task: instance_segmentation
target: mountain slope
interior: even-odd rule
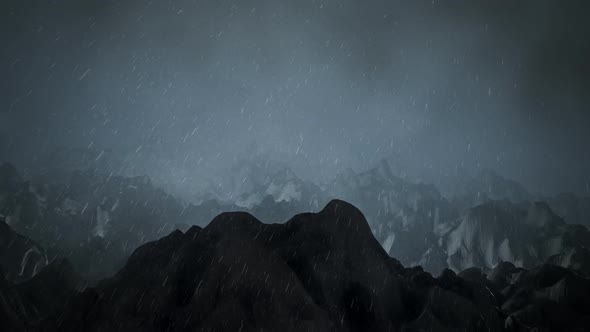
[[[57,316],[64,310],[69,300],[78,294],[80,290],[84,288],[85,284],[75,272],[67,260],[56,260],[30,279],[15,285],[4,278],[0,272],[0,324],[4,331],[32,331],[37,330],[45,319]]]
[[[369,228],[360,211],[344,202],[333,201],[319,213],[298,215],[283,225],[265,225],[246,213],[228,213],[219,215],[204,230],[195,226],[185,233],[175,232],[156,242],[143,245],[132,255],[127,264],[116,276],[103,282],[96,289],[85,291],[55,324],[63,329],[92,331],[105,330],[165,330],[170,331],[193,330],[327,330],[360,331],[369,328],[375,331],[397,329],[408,319],[402,296],[402,279],[398,276],[401,266],[389,257],[372,236]]]
[[[419,267],[405,268],[396,260],[388,256],[373,235],[362,212],[346,202],[334,200],[318,213],[298,214],[283,224],[264,224],[245,212],[223,213],[216,217],[204,228],[194,226],[185,232],[175,231],[157,241],[147,243],[136,249],[122,269],[115,275],[91,288],[85,286],[66,261],[56,261],[28,281],[15,285],[0,277],[0,323],[12,331],[252,331],[270,330],[309,331],[526,331],[537,329],[547,331],[584,331],[589,321],[590,303],[585,295],[590,291],[590,279],[568,269],[551,265],[543,265],[527,270],[506,262],[498,264],[488,275],[473,267],[457,274],[447,268],[437,279]]]
[[[410,272],[427,279],[422,284],[411,280],[399,263],[388,256],[373,236],[361,212],[347,203],[333,200],[320,212],[297,215],[284,224],[263,224],[247,213],[225,213],[218,216],[204,229],[195,226],[185,233],[175,232],[157,242],[149,243],[137,249],[123,269],[114,277],[83,293],[55,324],[65,329],[90,331],[109,330],[143,331],[228,330],[291,330],[387,331],[424,324],[419,318],[425,309],[435,324],[467,328],[486,326],[492,330],[500,330],[502,319],[490,302],[480,304],[481,311],[470,304],[472,299],[447,290],[434,279],[416,270]],[[461,301],[461,319],[456,321],[437,316],[442,301]],[[484,322],[481,316],[489,318]]]

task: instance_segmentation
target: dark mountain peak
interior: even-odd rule
[[[391,260],[373,237],[361,212],[352,205],[340,200],[333,200],[320,213],[306,213],[295,216],[286,224],[263,224],[250,214],[242,212],[221,213],[204,229],[194,227],[185,233],[176,231],[157,241],[145,244],[136,250],[122,270],[113,278],[103,281],[93,292],[103,294],[98,302],[93,298],[91,303],[83,303],[81,307],[92,307],[95,315],[100,315],[100,323],[76,321],[80,317],[66,315],[65,327],[87,328],[93,326],[108,328],[121,327],[126,321],[125,317],[143,316],[151,327],[165,324],[164,330],[181,331],[185,325],[166,325],[184,321],[188,329],[239,330],[242,323],[245,330],[255,330],[255,326],[274,330],[295,324],[293,330],[306,330],[308,325],[320,330],[338,329],[349,330],[351,325],[374,326],[378,330],[387,330],[399,325],[404,318],[398,281],[393,271],[397,271],[398,264]],[[80,310],[72,306],[67,312]],[[294,312],[300,318],[293,320]]]
[[[345,201],[337,199],[332,199],[334,200],[329,201],[327,205],[321,210],[320,214],[327,216],[332,216],[336,217],[345,215],[350,217],[354,217],[356,219],[364,219],[364,216],[360,210],[353,205]]]
[[[173,238],[179,238],[183,236],[184,234],[181,230],[177,229],[173,231],[166,237]]]
[[[193,238],[199,234],[203,229],[203,228],[196,225],[193,225],[186,231],[185,235],[189,237],[193,237]]]
[[[220,214],[211,221],[207,227],[205,227],[205,230],[210,233],[216,233],[218,232],[225,233],[238,230],[251,229],[257,228],[263,224],[255,217],[249,213],[245,212],[225,212]]]
[[[342,200],[334,199],[329,202],[319,213],[306,213],[297,215],[287,222],[287,226],[293,228],[302,228],[308,230],[321,231],[327,234],[348,234],[352,237],[360,239],[372,238],[374,240],[369,224],[361,211],[353,205]]]
[[[526,326],[543,327],[560,315],[554,313],[547,319],[537,314],[546,309],[542,304],[550,300],[558,310],[568,310],[577,303],[586,304],[581,294],[588,289],[588,281],[567,269],[546,266],[528,271],[507,263],[499,263],[488,278],[478,267],[457,274],[447,268],[438,279],[418,267],[405,269],[396,260],[389,257],[374,237],[362,212],[353,205],[341,200],[331,200],[319,213],[304,213],[294,216],[285,224],[264,224],[247,212],[220,213],[205,229],[195,226],[184,232],[177,230],[156,241],[147,243],[136,249],[123,268],[113,277],[102,281],[95,287],[85,289],[68,261],[56,260],[32,279],[1,295],[9,296],[10,303],[23,303],[22,309],[11,315],[10,328],[19,331],[18,325],[35,317],[32,327],[41,326],[43,331],[77,330],[100,331],[122,330],[137,331],[241,330],[246,331],[270,330],[303,331],[368,331],[415,330],[503,331],[507,323],[516,329]],[[560,331],[584,323],[579,319],[589,313],[585,310],[554,326]],[[524,308],[537,316],[530,317],[523,313]]]

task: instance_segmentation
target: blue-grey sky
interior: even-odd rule
[[[2,47],[0,73],[0,131],[7,159],[23,162],[59,146],[110,148],[131,155],[147,151],[183,172],[202,178],[227,167],[254,147],[292,166],[302,177],[320,181],[346,168],[363,169],[383,158],[399,159],[409,173],[435,179],[462,167],[472,170],[490,168],[524,183],[530,190],[549,193],[560,191],[587,192],[590,179],[590,114],[590,28],[587,1],[430,0],[426,1],[281,0],[161,1],[126,0],[5,0],[0,5]]]

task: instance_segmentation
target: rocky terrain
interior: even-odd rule
[[[2,164],[0,168],[0,215],[5,223],[20,233],[38,242],[47,252],[42,254],[52,260],[57,257],[68,258],[79,272],[92,279],[99,278],[114,273],[124,262],[126,258],[140,244],[156,239],[177,228],[182,228],[184,206],[171,196],[152,185],[146,177],[127,178],[108,175],[101,175],[86,171],[75,171],[59,178],[51,177],[28,180],[21,178],[15,168],[9,164]]]
[[[478,268],[467,269],[458,274],[446,268],[437,278],[419,267],[407,268],[388,255],[373,235],[364,215],[355,207],[343,201],[332,201],[318,213],[298,214],[283,224],[264,224],[248,213],[221,213],[205,227],[193,226],[185,232],[175,231],[157,241],[147,243],[136,249],[120,271],[91,288],[82,282],[67,261],[57,260],[27,281],[16,284],[2,278],[0,316],[2,326],[12,331],[229,331],[291,330],[296,331],[389,331],[393,330],[414,331],[586,331],[590,323],[590,279],[570,269],[546,264],[527,270],[506,262],[500,263],[486,275]]]
[[[489,202],[467,210],[457,226],[441,239],[447,255],[448,266],[459,271],[474,266],[489,269],[493,268],[501,262],[511,262],[518,266],[531,267],[541,264],[550,259],[555,263],[578,270],[586,274],[590,273],[586,266],[590,256],[582,257],[590,243],[590,233],[585,226],[567,224],[551,210],[547,204],[540,202],[530,203],[527,209],[522,209],[510,203],[504,202]],[[574,259],[555,259],[561,255],[569,256]],[[580,253],[575,259],[570,253]]]

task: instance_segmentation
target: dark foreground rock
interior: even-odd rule
[[[283,224],[263,224],[248,213],[222,213],[205,228],[194,226],[185,232],[176,231],[157,241],[148,243],[135,250],[124,267],[113,277],[102,281],[94,287],[82,289],[83,285],[66,263],[52,264],[29,281],[15,286],[3,280],[0,308],[1,323],[12,331],[32,330],[49,331],[392,331],[535,331],[587,331],[590,314],[590,280],[576,272],[552,265],[545,265],[528,271],[508,263],[501,263],[487,276],[474,267],[458,274],[447,269],[437,278],[417,267],[406,268],[389,256],[374,237],[362,213],[347,202],[333,200],[321,212],[300,214]]]
[[[41,326],[43,320],[53,317],[58,317],[70,299],[74,299],[86,285],[79,277],[69,262],[65,260],[56,260],[32,278],[19,284],[14,284],[0,276],[0,325],[3,331],[35,331]]]
[[[548,266],[529,271],[501,265],[491,281],[477,270],[466,271],[462,278],[448,269],[437,279],[418,268],[406,269],[388,255],[374,238],[364,217],[359,210],[342,201],[332,201],[318,214],[299,214],[283,225],[265,225],[246,213],[227,213],[219,215],[204,229],[194,227],[185,233],[175,232],[160,240],[140,247],[116,276],[79,295],[65,309],[61,316],[45,323],[46,330],[124,331],[197,331],[201,330],[234,331],[286,330],[299,331],[421,331],[501,331],[506,329],[527,330],[530,326],[558,330],[584,328],[588,307],[582,297],[589,283],[587,279],[565,269]],[[553,309],[553,315],[542,313],[549,309]]]
[[[48,264],[47,260],[47,256],[44,250],[36,243],[28,238],[16,233],[5,221],[4,217],[0,215],[0,271],[4,272],[4,277],[8,280],[15,282],[24,281],[34,276]]]

